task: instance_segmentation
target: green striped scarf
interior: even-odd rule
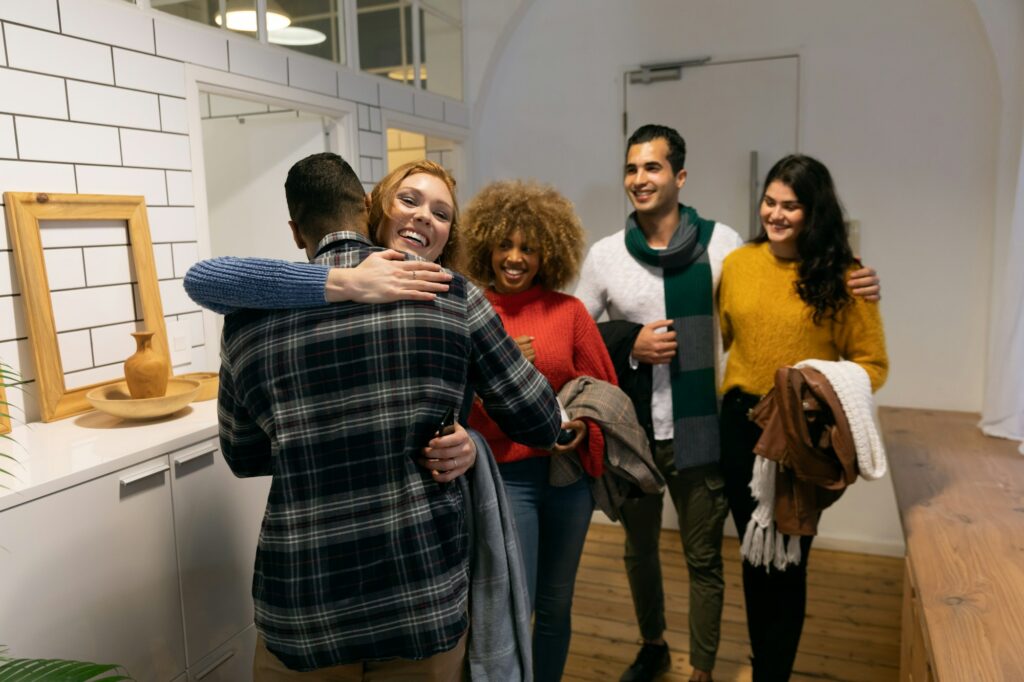
[[[680,223],[666,249],[651,249],[637,222],[635,212],[628,217],[625,238],[627,250],[639,263],[663,269],[663,277],[666,317],[672,320],[678,346],[677,353],[670,366],[674,436],[674,463],[678,470],[719,461],[719,432],[717,395],[715,381],[715,341],[713,314],[713,283],[707,249],[715,222],[701,218],[693,208],[679,204]]]

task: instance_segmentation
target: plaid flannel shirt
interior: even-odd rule
[[[447,406],[458,409],[467,383],[475,389],[503,429],[518,440],[538,447],[551,446],[559,431],[559,413],[551,387],[518,350],[480,290],[456,274],[448,292],[434,301],[368,305],[344,303],[303,310],[239,311],[224,318],[219,405],[221,451],[236,476],[273,475],[273,479],[258,544],[253,585],[257,627],[271,651],[291,669],[307,670],[366,660],[394,658],[421,659],[451,649],[467,628],[468,564],[465,512],[458,486],[438,483],[414,461],[436,430]],[[320,246],[342,247],[318,257],[317,262],[353,268],[374,249],[360,234],[341,232],[326,236]]]

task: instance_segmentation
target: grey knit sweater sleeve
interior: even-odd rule
[[[189,268],[184,279],[185,291],[194,302],[217,313],[226,314],[242,309],[287,309],[315,307],[325,305],[325,288],[330,266],[311,263],[294,263],[282,260],[258,258],[218,257],[200,261]]]

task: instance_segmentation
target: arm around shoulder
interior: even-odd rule
[[[186,293],[198,304],[215,312],[225,314],[244,308],[263,309],[306,308],[325,305],[324,292],[329,270],[327,266],[311,263],[293,263],[281,260],[257,258],[241,258],[228,256],[199,261],[187,271],[184,282]]]

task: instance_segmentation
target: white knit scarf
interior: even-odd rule
[[[822,373],[831,385],[844,410],[854,442],[859,475],[867,480],[875,480],[885,475],[887,467],[884,445],[880,436],[869,378],[865,370],[856,363],[845,361],[834,362],[810,359],[797,363],[796,368],[810,367]],[[758,455],[755,459],[750,489],[757,505],[745,530],[741,547],[742,556],[753,565],[763,565],[767,570],[773,566],[780,571],[801,561],[800,537],[783,535],[775,526],[774,515],[776,463]]]

